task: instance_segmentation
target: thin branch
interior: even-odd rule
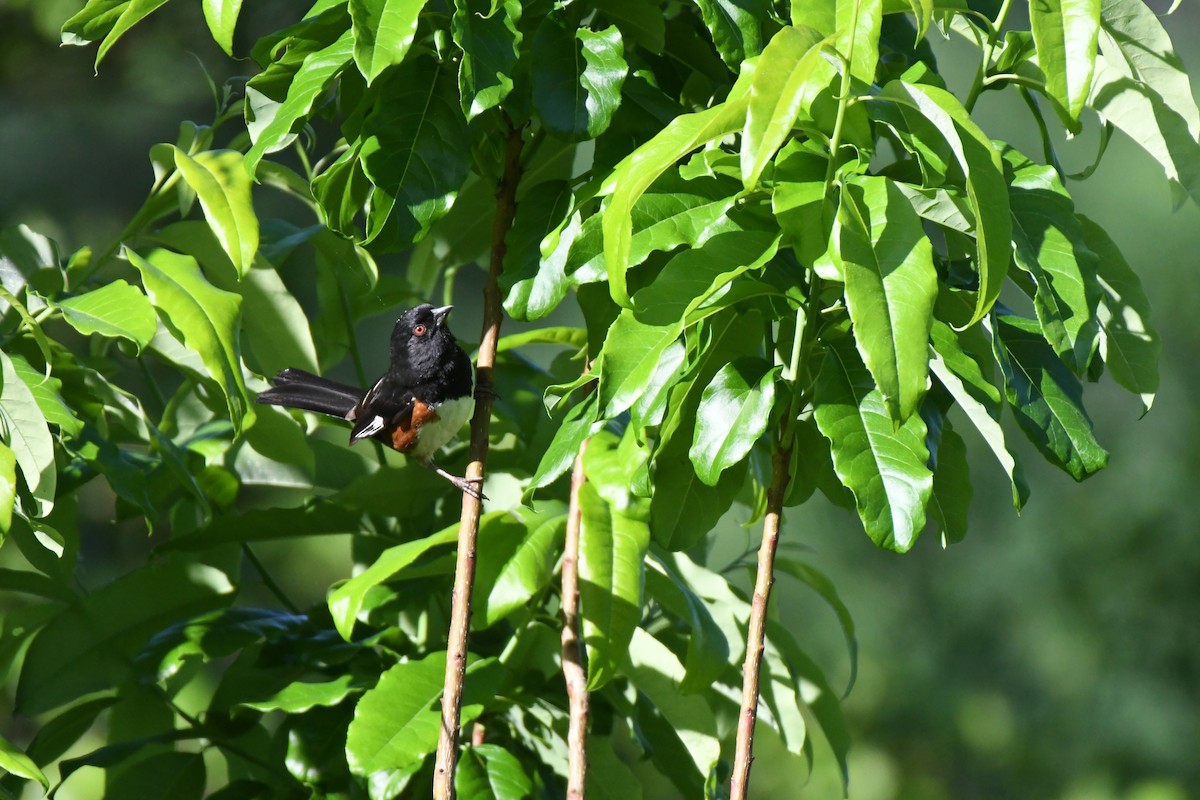
[[[738,723],[734,765],[731,783],[730,800],[746,800],[751,764],[753,760],[753,734],[756,721],[767,606],[774,579],[773,568],[778,541],[783,503],[787,487],[790,449],[781,446],[775,450],[772,460],[772,481],[768,491],[767,512],[763,526],[763,534],[758,556],[757,575],[748,627],[746,659],[743,668],[743,682],[742,703]]]
[[[477,385],[477,402],[471,425],[471,460],[466,469],[466,479],[482,482],[487,456],[491,411],[495,395],[493,374],[502,313],[499,279],[506,251],[505,238],[513,223],[516,211],[516,193],[521,174],[522,130],[510,124],[503,174],[496,193],[497,201],[488,278],[484,291],[483,324],[476,371]],[[481,500],[464,492],[459,530],[457,558],[447,650],[447,663],[442,704],[442,720],[435,766],[433,793],[434,800],[454,800],[454,777],[457,760],[462,691],[465,675],[471,609],[470,605],[475,573],[476,542],[481,511]]]
[[[579,500],[579,493],[585,479],[583,464],[584,453],[587,445],[586,439],[579,450],[573,469],[562,571],[562,665],[569,704],[568,759],[567,800],[584,800],[587,766],[586,740],[589,717],[589,702],[579,617],[579,583],[578,562],[582,512]]]

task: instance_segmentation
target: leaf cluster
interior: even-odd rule
[[[1076,212],[1051,128],[1121,130],[1148,150],[1183,197],[1200,198],[1199,115],[1160,20],[1138,0],[1055,0],[1030,4],[1031,31],[1007,26],[1008,3],[987,12],[959,0],[743,2],[321,0],[247,49],[253,76],[221,91],[211,124],[183,123],[177,140],[150,150],[157,181],[116,245],[62,256],[51,241],[23,227],[1,233],[0,526],[25,563],[0,572],[0,589],[21,599],[0,629],[0,668],[15,676],[17,712],[41,717],[38,735],[23,749],[0,740],[5,792],[55,766],[60,786],[85,765],[103,770],[106,797],[203,796],[214,772],[227,777],[212,797],[397,797],[428,793],[436,742],[456,513],[441,481],[383,450],[348,449],[336,424],[251,403],[267,377],[285,366],[371,379],[358,335],[364,319],[456,291],[456,277],[492,248],[489,208],[511,132],[523,135],[517,217],[503,242],[505,311],[526,327],[500,341],[487,491],[494,503],[481,522],[463,725],[475,727],[455,781],[463,798],[557,796],[565,773],[566,697],[560,672],[557,573],[566,524],[567,474],[582,448],[580,599],[592,720],[589,745],[598,796],[642,794],[631,764],[660,771],[684,796],[718,796],[727,776],[750,603],[737,564],[708,564],[710,537],[733,507],[751,522],[766,514],[772,455],[783,454],[787,506],[821,494],[851,510],[879,546],[906,552],[932,520],[946,544],[964,536],[972,487],[966,441],[993,453],[1019,508],[1028,496],[1013,433],[1079,481],[1107,463],[1083,403],[1083,385],[1106,374],[1150,407],[1157,387],[1158,342],[1138,279],[1102,226]],[[847,742],[836,693],[778,612],[766,630],[759,721],[797,763],[812,757],[811,725],[821,729],[844,773]],[[357,570],[316,607],[298,609],[253,551],[259,541],[347,535]],[[94,484],[112,491],[117,521],[153,533],[154,558],[102,587],[80,581],[81,522]],[[63,27],[66,44],[98,44],[97,59],[164,2],[92,0]],[[971,112],[986,91],[1019,92],[1043,141],[1042,163],[989,136]],[[946,89],[932,43],[942,36],[976,44],[980,63],[965,98]],[[780,558],[777,568],[814,589],[835,610],[854,653],[854,627],[832,584],[804,559]],[[241,0],[203,0],[209,32],[232,55]],[[243,589],[257,578],[276,593],[279,609],[249,604]],[[61,758],[103,717],[104,742],[80,757]]]

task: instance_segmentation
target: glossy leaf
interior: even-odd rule
[[[329,707],[338,705],[351,695],[361,690],[353,675],[343,674],[330,681],[318,682],[294,682],[264,700],[242,703],[245,707],[265,712],[278,710],[290,714],[298,714],[306,712],[316,707]]]
[[[698,477],[710,486],[716,486],[722,472],[745,458],[765,431],[774,402],[778,368],[769,368],[765,362],[747,359],[728,364],[721,368],[703,391],[698,409],[692,445],[689,454]]]
[[[367,569],[343,583],[330,593],[328,603],[335,626],[344,639],[351,640],[353,628],[367,591],[382,582],[389,579],[410,565],[430,548],[457,541],[458,525],[454,524],[424,538],[400,544],[387,549]],[[501,512],[494,512],[481,520],[481,527],[485,520]]]
[[[717,765],[720,752],[715,719],[707,704],[681,693],[678,688],[685,675],[684,669],[673,653],[641,628],[635,630],[629,650],[629,677],[634,686],[646,696],[671,727],[685,748],[693,766],[703,781]]]
[[[0,769],[24,779],[39,782],[45,790],[49,790],[49,781],[33,760],[6,738],[0,735]]]
[[[936,461],[933,466],[933,488],[929,506],[929,514],[940,530],[943,547],[962,541],[967,531],[968,511],[973,492],[965,442],[948,424],[943,428],[937,448]]]
[[[280,150],[289,145],[311,115],[316,104],[324,95],[337,76],[352,60],[355,41],[352,30],[347,30],[331,44],[306,56],[288,85],[282,98],[273,99],[255,90],[253,82],[247,88],[247,124],[253,143],[244,156],[245,169],[252,174],[265,154]]]
[[[582,518],[580,537],[580,605],[583,624],[583,639],[587,654],[589,691],[596,691],[611,679],[623,661],[642,613],[643,562],[649,543],[649,528],[643,520],[611,505],[603,498],[593,482],[586,482],[579,493]]]
[[[513,74],[523,36],[518,26],[521,20],[522,8],[518,0],[503,0],[494,4],[480,0],[456,0],[451,29],[454,41],[462,51],[462,60],[459,67],[459,86],[463,110],[468,121],[501,103],[513,89]]]
[[[834,259],[844,276],[846,305],[853,324],[854,341],[882,396],[891,418],[901,424],[916,411],[925,390],[928,360],[928,334],[938,288],[931,247],[918,216],[901,192],[886,178],[859,176],[844,184],[832,248]]]
[[[533,69],[533,103],[547,130],[554,135],[574,141],[593,139],[607,129],[620,102],[621,88],[628,70],[621,35],[614,25],[600,32],[576,27],[563,11],[552,11],[541,23],[532,41]]]
[[[150,303],[140,290],[120,278],[88,292],[58,301],[56,305],[61,311],[65,320],[83,335],[98,334],[111,338],[122,337],[134,343],[140,352],[154,336],[157,326],[157,319]]]
[[[450,69],[427,58],[417,58],[388,73],[388,84],[381,98],[363,120],[360,138],[331,166],[314,180],[313,188],[328,223],[338,233],[364,243],[381,238],[388,248],[399,248],[423,238],[432,224],[448,212],[468,172],[470,149],[465,120],[459,107],[456,81]],[[360,227],[357,216],[366,208],[365,226]]]
[[[566,517],[563,513],[544,512],[536,514],[526,509],[520,509],[515,515],[492,518],[487,526],[480,529],[477,567],[473,606],[473,623],[480,628],[489,627],[524,606],[549,583],[565,537]]]
[[[456,795],[464,800],[522,800],[530,795],[533,789],[533,783],[518,759],[506,749],[494,744],[474,744],[464,750],[459,761],[455,778]]]
[[[707,110],[677,117],[659,133],[632,153],[614,168],[604,186],[604,191],[611,193],[603,212],[602,224],[605,261],[611,296],[619,305],[628,306],[630,301],[628,293],[625,272],[632,265],[631,252],[634,205],[655,180],[680,158],[707,142],[723,137],[743,126],[749,96],[749,86],[753,73],[753,65],[747,65],[725,101]]]
[[[34,499],[37,508],[25,510],[36,516],[46,516],[53,508],[56,494],[57,476],[53,441],[44,416],[28,386],[21,380],[9,356],[0,350],[0,419],[3,423],[5,443],[11,451],[25,483]]]
[[[841,56],[849,60],[853,77],[868,85],[875,82],[876,66],[879,59],[879,44],[884,4],[879,0],[814,0],[810,2],[794,4],[791,10],[793,25],[807,25],[827,36],[836,36],[834,45]]]
[[[1029,492],[1020,463],[1007,445],[1004,432],[999,423],[1002,407],[1001,393],[983,374],[978,364],[963,352],[955,333],[943,322],[935,321],[932,331],[934,352],[930,362],[930,370],[949,393],[976,429],[1010,479],[1014,507],[1020,510],[1028,498]]]
[[[822,57],[822,48],[826,42],[813,28],[784,27],[774,36],[764,50],[754,74],[741,146],[741,168],[743,184],[749,189],[757,183],[764,167],[790,134],[798,118],[805,113],[818,92],[826,88],[837,71]]]
[[[599,411],[596,396],[593,392],[584,400],[571,407],[557,428],[553,438],[543,453],[530,481],[527,493],[531,494],[535,490],[549,485],[570,470],[582,444],[601,425],[598,421]]]
[[[369,85],[386,69],[402,62],[416,34],[418,19],[425,4],[424,0],[349,0],[349,7],[354,37],[354,61]]]
[[[815,418],[820,431],[831,443],[834,466],[840,480],[854,495],[859,516],[868,535],[881,547],[903,552],[912,547],[925,522],[925,510],[932,488],[932,475],[926,464],[928,455],[924,440],[927,429],[920,416],[915,414],[897,427],[889,416],[879,389],[873,387],[870,374],[860,362],[856,352],[843,343],[829,349],[817,378],[815,389]]]
[[[242,5],[242,0],[203,0],[202,6],[206,22],[214,39],[227,55],[233,56],[232,46],[234,33]]]
[[[570,285],[565,269],[570,248],[582,228],[578,212],[570,213],[572,195],[567,181],[553,181],[539,186],[518,204],[514,225],[507,237],[502,285],[505,291],[504,309],[518,320],[539,320],[557,307],[565,297]]]
[[[1101,333],[1100,352],[1108,371],[1117,383],[1140,397],[1144,411],[1148,411],[1153,404],[1159,382],[1158,365],[1161,349],[1161,341],[1150,319],[1150,306],[1137,275],[1130,267],[1113,241],[1101,227],[1088,218],[1079,216],[1086,247],[1097,255],[1097,278],[1102,294],[1099,316]]]
[[[701,692],[709,688],[727,668],[730,658],[730,647],[724,632],[717,624],[706,603],[666,560],[656,558],[647,572],[647,595],[689,625],[685,662],[686,672],[680,684],[680,691],[691,693]]]
[[[1077,480],[1082,480],[1105,466],[1109,455],[1095,439],[1091,421],[1082,405],[1082,388],[1078,381],[1055,356],[1040,336],[1035,323],[1015,317],[999,317],[993,330],[993,346],[1005,380],[1006,397],[1024,433],[1048,460],[1064,469]]]
[[[1011,217],[1000,157],[987,137],[952,94],[938,87],[894,81],[885,86],[881,96],[895,101],[911,130],[940,136],[962,173],[968,198],[975,215],[976,260],[975,267],[979,277],[979,289],[974,310],[968,324],[978,322],[994,304],[1004,284],[1011,255]],[[904,142],[910,148],[916,147],[911,138]]]
[[[209,374],[223,390],[234,429],[240,431],[243,425],[254,420],[242,374],[238,333],[241,300],[238,296],[215,288],[200,271],[194,259],[164,250],[154,250],[146,259],[126,247],[125,256],[141,273],[143,284],[153,304],[183,343],[199,355]]]
[[[254,212],[251,199],[251,180],[243,165],[243,154],[230,150],[212,151],[190,156],[175,147],[174,152],[175,164],[186,182],[196,193],[208,223],[240,276],[244,276],[250,268],[258,248],[259,235],[257,218]]]
[[[266,261],[259,257],[236,287],[242,298],[242,321],[247,345],[256,362],[256,367],[265,375],[271,375],[287,367],[295,367],[316,373],[320,371],[316,347],[311,326],[298,300],[287,288],[280,276]]]
[[[108,51],[127,31],[169,0],[89,0],[86,6],[63,24],[63,44],[84,44],[103,37],[98,49],[95,64],[96,70]]]
[[[31,393],[47,423],[57,426],[63,435],[70,437],[78,436],[83,429],[84,424],[77,414],[66,402],[62,396],[62,381],[53,375],[48,376],[28,363],[24,357],[14,354],[12,358],[12,365],[18,376],[25,384]]]
[[[1046,90],[1065,109],[1077,131],[1079,116],[1087,101],[1094,71],[1100,22],[1101,0],[1042,0],[1030,4],[1030,22],[1038,56],[1038,65],[1046,76]]]
[[[703,20],[722,59],[731,69],[737,69],[745,60],[758,55],[763,47],[763,21],[769,17],[769,5],[763,0],[693,0],[700,11]]]
[[[1015,263],[1033,278],[1036,286],[1034,305],[1044,334],[1059,356],[1078,374],[1085,370],[1095,347],[1098,331],[1096,313],[1099,291],[1096,278],[1097,258],[1087,247],[1069,195],[1052,168],[1036,165],[1011,151],[1005,154],[1016,169],[1010,188],[1010,205],[1013,217],[1013,243]]]

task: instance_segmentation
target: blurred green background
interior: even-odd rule
[[[1012,508],[1007,480],[984,447],[968,436],[975,496],[968,539],[947,550],[930,534],[902,558],[873,547],[853,517],[818,498],[786,516],[785,546],[809,548],[807,558],[831,576],[856,619],[860,650],[859,680],[845,702],[853,739],[850,796],[856,800],[972,800],[976,798],[1062,798],[1066,800],[1179,800],[1200,797],[1200,478],[1200,210],[1190,201],[1177,211],[1160,170],[1139,148],[1117,135],[1095,176],[1070,186],[1080,210],[1108,229],[1144,282],[1163,341],[1162,384],[1154,409],[1140,421],[1137,402],[1106,380],[1087,387],[1087,405],[1111,457],[1109,468],[1080,486],[1047,465],[1031,447],[1021,450],[1033,497],[1019,518]],[[146,151],[154,143],[174,140],[180,120],[209,121],[215,107],[208,80],[219,86],[252,65],[229,61],[207,37],[197,1],[174,2],[141,24],[108,55],[98,77],[93,75],[94,49],[58,47],[58,25],[82,4],[76,0],[0,0],[0,228],[22,222],[59,240],[67,252],[85,244],[105,246],[137,209],[153,179]],[[781,577],[772,605],[841,686],[849,673],[844,644],[832,613],[810,592]],[[344,539],[338,538],[279,546],[267,554],[307,601],[318,601],[324,586],[349,570]],[[833,798],[840,793],[826,757],[806,786],[773,770],[771,752],[759,749],[752,786],[756,797]],[[1024,104],[988,93],[977,106],[984,129],[1035,156],[1041,151]],[[144,553],[144,542],[121,541],[119,530],[99,526],[84,544],[93,575],[119,571],[121,560]],[[1200,80],[1200,9],[1188,1],[1163,21],[1186,65]],[[239,53],[294,4],[283,0],[247,2],[235,44]],[[962,90],[972,68],[963,58],[969,50],[931,35],[952,89]],[[730,524],[721,534],[713,560],[719,564],[757,546],[758,530]],[[1061,150],[1069,171],[1087,167],[1097,146],[1094,118],[1088,130]]]

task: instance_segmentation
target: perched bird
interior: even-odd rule
[[[292,368],[285,369],[271,379],[272,388],[257,395],[256,402],[306,410],[352,421],[350,445],[370,437],[418,460],[476,499],[484,499],[475,480],[454,476],[434,464],[432,455],[453,438],[474,412],[474,375],[471,361],[445,324],[452,306],[437,308],[425,303],[403,313],[396,322],[391,337],[391,364],[382,377],[367,391]]]

